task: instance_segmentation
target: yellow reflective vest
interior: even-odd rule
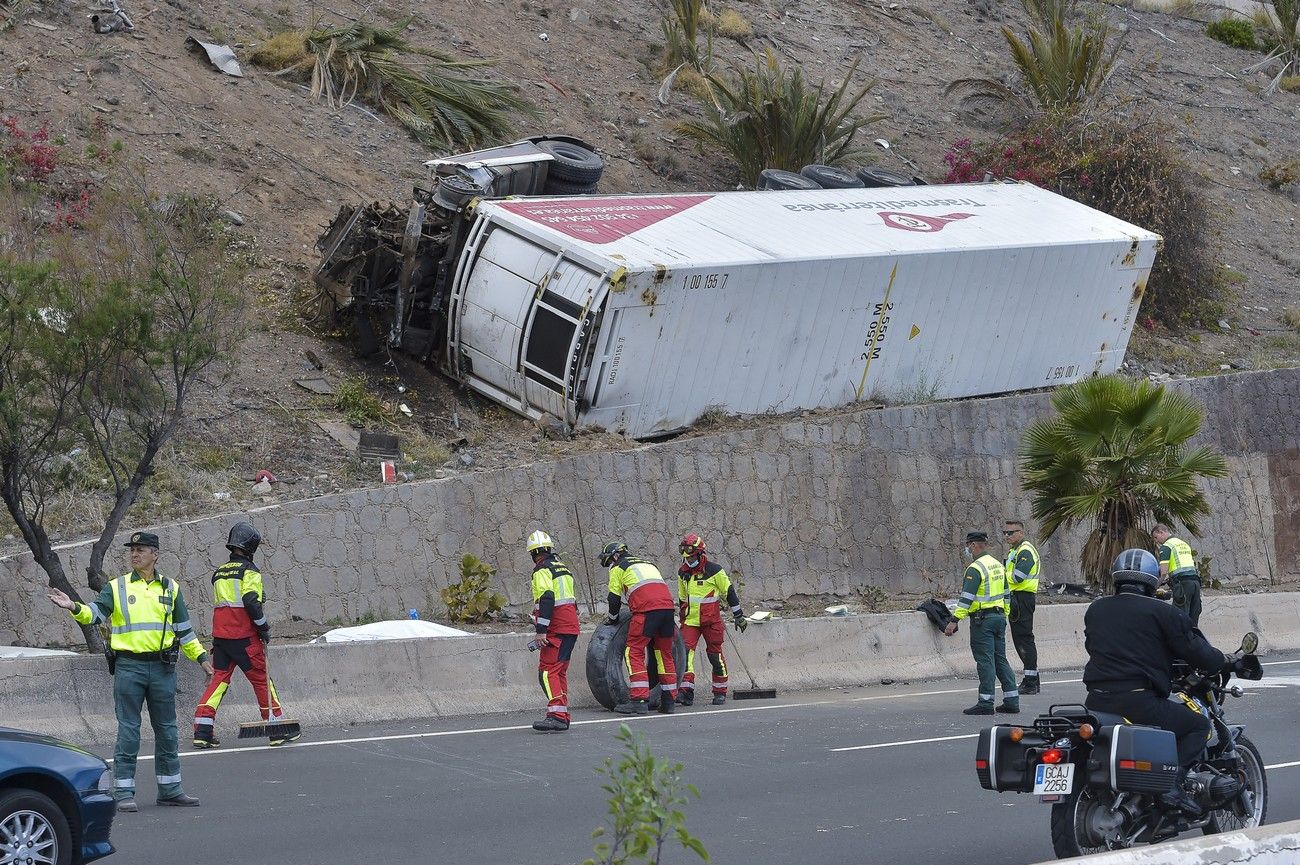
[[[1168,572],[1171,577],[1181,577],[1185,578],[1199,576],[1191,547],[1184,541],[1175,537],[1170,537],[1163,543],[1160,557],[1162,561],[1168,561]],[[1170,554],[1166,560],[1163,554],[1166,547]]]
[[[1006,560],[1005,571],[1011,591],[1037,592],[1039,585],[1040,556],[1035,547],[1027,541],[1023,542],[1009,551]],[[1019,560],[1027,553],[1032,560],[1032,565],[1026,573],[1023,568],[1018,568]],[[1026,574],[1026,578],[1017,580],[1017,569]]]
[[[998,609],[1005,613],[1009,611],[1010,605],[1004,563],[986,552],[969,565],[966,570],[961,594],[953,616],[959,620],[978,612]]]
[[[148,654],[171,648],[179,640],[181,649],[191,660],[201,662],[206,654],[193,629],[179,583],[156,573],[155,578],[147,581],[134,571],[109,582],[90,604],[77,603],[72,612],[73,619],[83,625],[108,623],[110,633],[110,646],[114,651]]]

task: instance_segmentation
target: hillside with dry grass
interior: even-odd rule
[[[310,74],[273,74],[252,60],[277,68],[296,58],[298,34],[366,22],[399,30],[406,43],[452,63],[497,62],[465,69],[500,85],[519,102],[505,116],[517,133],[568,132],[597,145],[607,162],[602,192],[735,189],[742,173],[724,153],[698,150],[681,125],[705,119],[703,79],[680,71],[671,92],[660,86],[675,65],[665,47],[664,4],[631,0],[443,0],[437,3],[363,4],[343,0],[309,8],[248,0],[129,2],[134,32],[95,33],[81,3],[8,0],[0,6],[0,113],[25,131],[46,127],[66,159],[80,160],[92,177],[137,165],[152,188],[215,196],[248,246],[254,269],[248,336],[229,369],[208,375],[184,428],[167,448],[136,512],[139,523],[219,511],[379,483],[378,473],[336,440],[345,427],[384,427],[400,435],[410,477],[430,477],[523,462],[579,449],[628,447],[631,443],[604,433],[559,441],[406,360],[357,362],[314,311],[309,275],[317,234],[342,203],[404,198],[435,151],[382,109],[364,88],[352,101],[315,98]],[[1175,14],[1098,3],[1083,6],[1088,18],[1107,23],[1120,46],[1106,89],[1108,117],[1161,124],[1162,134],[1192,169],[1196,191],[1204,198],[1216,280],[1228,299],[1209,326],[1139,328],[1130,347],[1130,371],[1142,374],[1195,374],[1300,363],[1300,144],[1300,92],[1266,92],[1277,69],[1244,72],[1265,55],[1207,37],[1208,13],[1182,3]],[[712,3],[711,63],[720,76],[765,56],[833,89],[851,72],[851,91],[875,81],[855,115],[883,114],[857,135],[871,162],[895,169],[909,161],[933,183],[950,170],[943,158],[960,139],[992,140],[1007,110],[948,94],[951,82],[968,77],[1016,82],[1002,27],[1024,34],[1026,12],[1010,0],[759,0]],[[57,538],[81,537],[102,517],[101,477],[84,455],[69,455],[77,482],[50,515]],[[225,76],[185,45],[188,36],[233,46],[244,77]],[[252,480],[264,468],[279,480],[269,493],[254,492]],[[295,380],[324,379],[332,394],[316,394]],[[889,153],[869,143],[877,137],[892,143]],[[102,158],[111,141],[120,162]]]

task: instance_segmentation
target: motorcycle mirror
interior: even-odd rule
[[[1239,652],[1245,654],[1254,654],[1258,648],[1258,635],[1254,632],[1248,632],[1243,638]]]

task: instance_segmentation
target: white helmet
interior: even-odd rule
[[[549,550],[553,548],[553,542],[550,536],[545,532],[539,530],[533,532],[529,537],[527,543],[527,549],[531,553],[544,549]]]

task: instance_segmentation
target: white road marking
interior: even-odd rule
[[[1300,760],[1291,762],[1267,765],[1265,767],[1266,770],[1271,770],[1295,767],[1300,766]]]
[[[181,752],[180,758],[212,757],[255,752],[421,739],[499,732],[532,731],[531,724],[479,728],[466,728],[450,730],[301,742],[274,747],[267,745]],[[747,712],[826,705],[965,693],[972,691],[972,686],[957,688],[916,692],[882,694],[836,700],[819,700],[777,703],[720,709],[689,713],[679,712],[669,716],[660,716],[653,712],[648,716],[621,716],[573,721],[570,726],[578,726],[621,723],[644,717],[688,717],[694,719]],[[902,741],[837,749],[833,751],[848,751],[874,749],[924,743],[975,738],[979,734],[967,734],[959,736]],[[1081,679],[1043,681],[1043,685],[1080,684]],[[1300,659],[1285,661],[1266,662],[1271,665],[1300,663]],[[154,761],[154,755],[140,755],[136,762]],[[1278,764],[1278,769],[1300,764]]]

